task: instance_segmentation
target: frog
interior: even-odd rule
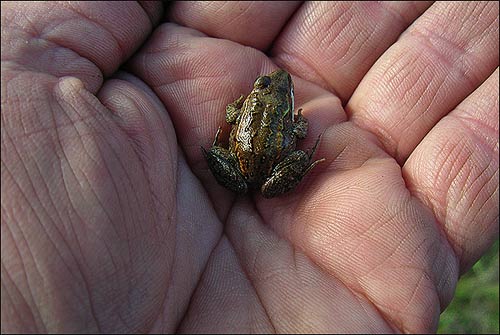
[[[246,98],[243,94],[233,102],[227,105],[225,117],[226,122],[231,125],[228,148],[224,148],[220,143],[221,126],[217,131],[211,147],[207,151],[202,145],[201,150],[213,175],[219,184],[238,194],[244,194],[251,190],[259,190],[263,197],[271,198],[283,195],[293,190],[307,173],[319,163],[324,161],[324,158],[313,161],[312,158],[317,148],[321,135],[317,139],[313,148],[306,151],[296,149],[297,139],[304,139],[308,131],[308,121],[302,114],[302,109],[298,109],[297,114],[294,114],[294,86],[290,74],[282,69],[278,69],[268,74],[259,76],[254,80],[253,88]]]

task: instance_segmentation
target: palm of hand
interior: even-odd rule
[[[278,35],[294,7],[284,10],[268,6],[273,15],[272,26],[260,29],[257,23],[239,22],[255,29],[253,37],[235,30],[233,41],[210,38],[198,31],[170,23],[158,27],[145,46],[132,57],[126,68],[135,76],[122,72],[103,84],[93,72],[112,73],[121,60],[98,59],[91,45],[88,59],[78,59],[79,69],[47,69],[53,76],[30,73],[51,111],[37,114],[37,102],[22,109],[20,118],[2,104],[2,120],[15,120],[2,127],[2,157],[2,210],[2,277],[8,273],[7,289],[14,282],[21,292],[43,277],[45,285],[43,292],[34,290],[25,305],[34,317],[25,329],[127,331],[246,331],[380,332],[398,329],[413,332],[428,331],[435,328],[441,307],[450,301],[459,271],[469,266],[488,245],[498,229],[495,182],[498,158],[484,158],[499,146],[481,131],[498,132],[498,122],[489,128],[472,121],[470,129],[451,134],[446,130],[473,119],[490,125],[498,108],[498,98],[471,113],[471,106],[499,85],[494,75],[478,88],[498,64],[492,50],[482,50],[473,55],[486,65],[467,77],[443,73],[441,61],[401,55],[420,33],[418,28],[388,50],[365,76],[369,67],[398,36],[383,37],[375,30],[372,42],[386,44],[377,56],[346,50],[346,61],[301,27],[308,27],[328,38],[325,26],[343,17],[332,10],[318,26],[308,24],[303,18],[325,12],[306,4]],[[278,64],[295,74],[296,102],[310,122],[309,135],[299,146],[310,148],[319,133],[325,131],[316,156],[328,159],[289,195],[267,201],[258,195],[236,198],[217,184],[205,164],[198,146],[210,144],[216,128],[224,122],[224,106],[249,89],[255,76],[272,71]],[[124,43],[138,37],[115,34],[121,27],[116,23],[114,37],[119,41],[110,53],[125,56],[134,49]],[[189,16],[183,17],[182,6],[204,6],[199,4],[180,4],[173,8],[171,18],[189,26]],[[436,86],[421,64],[433,64],[444,82]],[[450,98],[439,95],[440,87],[458,86],[466,82],[469,88],[457,89]],[[250,5],[247,13],[237,17],[268,22],[253,11],[261,11]],[[15,264],[25,264],[26,282],[12,275]],[[10,222],[12,208],[29,205],[29,209]],[[16,161],[31,176],[23,181],[16,174]],[[4,248],[4,238],[20,251],[14,256]],[[224,37],[232,32],[219,25],[214,35]],[[306,47],[308,43],[325,47],[323,54]],[[419,69],[421,79],[404,79]],[[270,58],[261,52],[272,44]],[[10,85],[26,85],[21,75],[17,81]],[[343,83],[331,82],[331,77],[346,79]],[[4,190],[16,195],[4,198]],[[49,302],[40,307],[39,298]]]

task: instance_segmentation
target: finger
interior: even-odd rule
[[[435,4],[420,17],[400,39],[397,43],[386,52],[374,66],[357,88],[348,104],[347,109],[355,123],[375,133],[390,154],[402,163],[434,125],[486,79],[498,65],[498,2],[444,2]]]
[[[451,243],[460,260],[462,271],[466,271],[486,250],[498,235],[498,165],[499,103],[498,96],[499,82],[497,69],[486,82],[437,124],[419,145],[409,158],[403,170],[408,185],[414,194],[432,209]]]
[[[47,2],[2,2],[2,70],[8,69],[38,71],[58,77],[74,76],[80,79],[88,90],[95,93],[102,83],[102,77],[112,73],[141,45],[152,29],[152,22],[146,11],[136,2],[126,2],[118,6],[108,2],[69,2],[65,3]],[[156,4],[156,10],[160,9],[162,5]]]
[[[333,91],[346,103],[356,87],[370,67],[377,59],[397,38],[402,31],[431,4],[427,2],[307,2],[297,11],[273,47],[272,53],[277,63],[281,64],[292,72]]]
[[[210,36],[227,39],[262,50],[267,49],[274,39],[279,33],[284,25],[300,4],[298,1],[242,2],[244,1],[198,2],[187,2],[179,1],[174,4],[169,12],[169,19],[178,24],[196,29]]]

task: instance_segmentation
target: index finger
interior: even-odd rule
[[[174,4],[169,14],[169,19],[174,22],[187,27],[193,28],[206,34],[213,37],[228,39],[241,44],[253,47],[257,49],[263,50],[267,49],[289,19],[300,5],[300,1],[280,1],[258,2],[230,1],[224,2],[185,2],[181,1]]]

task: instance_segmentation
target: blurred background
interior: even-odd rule
[[[467,273],[462,276],[457,285],[454,299],[448,307],[441,315],[438,331],[439,334],[448,333],[499,333],[499,241],[497,240],[492,247]]]

